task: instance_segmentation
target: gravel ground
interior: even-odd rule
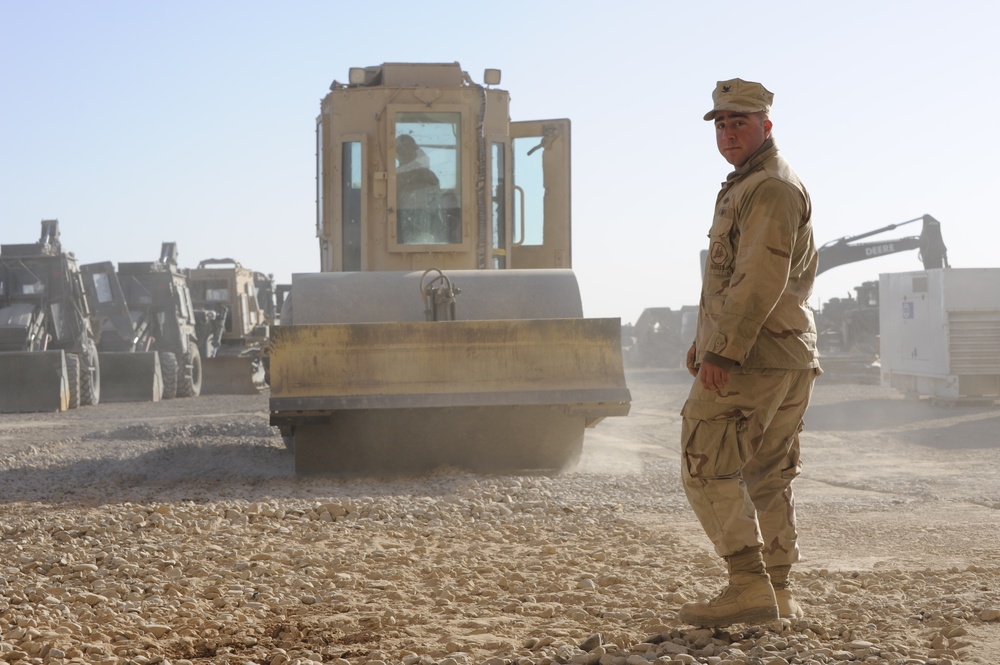
[[[220,663],[272,665],[306,663],[438,665],[579,663],[608,665],[885,663],[910,664],[1000,663],[999,411],[995,406],[945,407],[909,400],[875,386],[820,379],[803,438],[805,471],[796,484],[804,559],[793,571],[794,590],[807,618],[717,632],[689,628],[675,618],[680,603],[715,594],[724,582],[723,568],[686,504],[679,482],[679,410],[690,380],[682,370],[629,372],[634,401],[630,417],[607,420],[589,433],[580,469],[558,477],[481,476],[448,469],[417,479],[297,479],[279,436],[267,424],[267,396],[206,396],[151,404],[107,404],[62,414],[0,415],[0,661],[23,663]]]

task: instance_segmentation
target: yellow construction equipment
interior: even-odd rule
[[[627,415],[631,401],[622,366],[620,319],[584,319],[578,284],[571,268],[570,217],[570,121],[565,119],[510,122],[508,92],[498,89],[500,70],[486,70],[483,84],[475,83],[458,63],[436,64],[392,63],[350,70],[347,83],[335,81],[322,102],[317,122],[318,216],[321,273],[296,274],[268,347],[271,419],[294,450],[298,474],[414,473],[445,465],[494,472],[554,472],[573,467],[582,452],[584,430],[606,417]]]

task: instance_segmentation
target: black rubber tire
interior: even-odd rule
[[[188,345],[188,351],[184,357],[184,369],[178,371],[177,394],[178,397],[195,397],[200,394],[202,382],[202,364],[200,352],[196,344],[192,343]]]
[[[163,390],[162,399],[173,399],[177,396],[178,380],[178,361],[176,355],[171,352],[159,352],[161,373],[163,382]]]
[[[98,354],[95,348],[91,346],[85,350],[80,362],[80,405],[85,406],[94,406],[100,403],[100,366]]]
[[[80,360],[78,354],[66,353],[65,358],[68,382],[68,391],[69,395],[68,404],[68,409],[77,409],[80,405]]]

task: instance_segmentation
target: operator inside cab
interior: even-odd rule
[[[397,241],[402,244],[449,244],[461,242],[461,218],[457,195],[460,190],[455,182],[458,171],[444,168],[453,159],[458,150],[443,149],[443,159],[433,163],[424,147],[411,132],[396,135],[396,181]],[[446,157],[449,153],[454,156],[451,160]]]

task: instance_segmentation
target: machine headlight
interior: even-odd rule
[[[349,83],[353,85],[360,85],[365,83],[366,79],[366,72],[365,68],[357,67],[353,67],[349,69]]]

